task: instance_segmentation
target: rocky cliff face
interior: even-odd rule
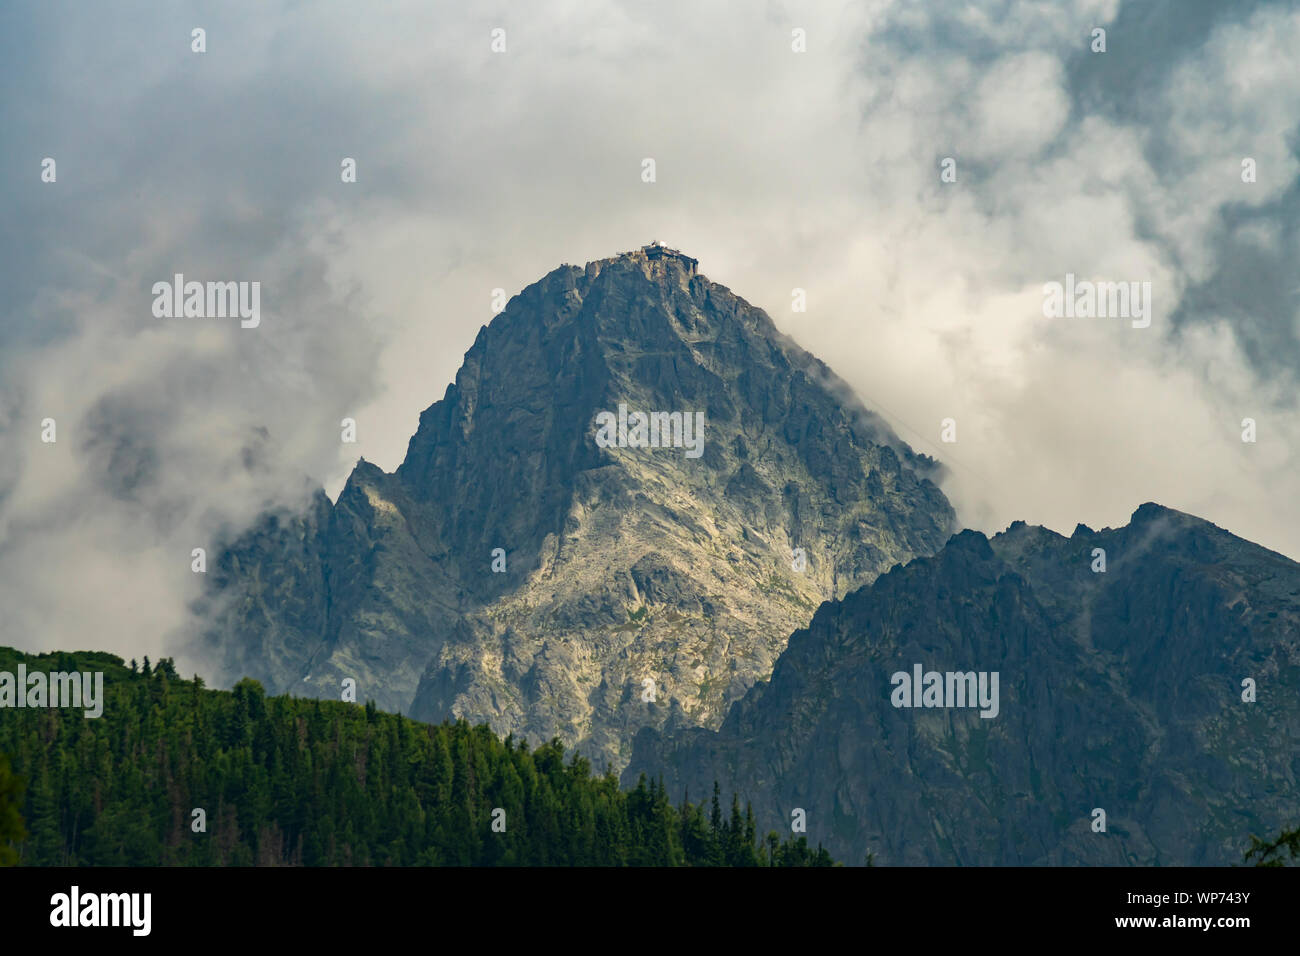
[[[823,365],[777,332],[768,316],[672,256],[652,260],[636,252],[578,267],[563,266],[524,290],[478,337],[444,398],[425,411],[402,464],[393,475],[361,462],[334,505],[321,494],[306,515],[272,515],[226,550],[215,568],[207,645],[223,660],[224,680],[253,675],[274,691],[337,697],[342,679],[356,679],[358,697],[425,720],[460,715],[535,741],[557,735],[601,762],[625,765],[631,736],[640,728],[717,727],[729,705],[770,672],[789,635],[826,599],[842,596],[893,566],[939,549],[953,528],[953,511],[932,480],[934,462],[914,454]],[[602,411],[617,415],[622,404],[635,429],[635,412],[703,413],[701,447],[621,447],[597,441]]]
[[[706,794],[715,779],[753,800],[762,825],[788,832],[794,807],[806,810],[809,840],[821,840],[838,858],[860,863],[870,850],[885,864],[1240,864],[1247,833],[1269,834],[1294,821],[1300,788],[1300,565],[1193,517],[1147,503],[1123,529],[1094,532],[1081,525],[1069,539],[1021,522],[991,540],[970,530],[957,535],[936,556],[916,560],[819,609],[808,628],[793,634],[769,681],[759,682],[732,708],[719,730],[684,730],[669,740],[651,729],[639,734],[625,783],[643,772],[662,774],[674,793]],[[917,665],[939,672],[1000,672],[998,716],[985,719],[972,707],[895,707],[893,676]],[[1094,809],[1106,811],[1106,832],[1093,832]],[[1106,571],[1094,571],[1095,549],[1105,550]],[[1243,701],[1246,679],[1254,682],[1256,701]]]

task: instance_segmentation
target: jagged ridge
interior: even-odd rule
[[[663,776],[672,793],[697,792],[717,779],[754,802],[761,827],[788,825],[793,807],[807,811],[809,838],[858,863],[871,850],[885,864],[1240,864],[1245,833],[1270,833],[1294,820],[1298,796],[1300,565],[1189,515],[1145,503],[1124,528],[1094,532],[1081,524],[1069,539],[1019,521],[992,539],[964,530],[934,557],[920,558],[819,609],[808,628],[793,634],[769,681],[757,684],[731,709],[719,731],[685,730],[669,740],[649,729],[638,736],[625,783],[642,772]],[[919,664],[937,671],[1000,671],[1000,714],[987,720],[970,709],[913,709],[893,707],[891,675]],[[1107,832],[1091,830],[1095,807],[1107,811]],[[1258,701],[1241,700],[1246,677],[1256,681]],[[1106,572],[1092,571],[1097,547],[1107,554]]]
[[[767,315],[698,273],[687,260],[638,251],[578,267],[564,265],[522,291],[479,335],[444,398],[425,411],[402,464],[393,475],[360,463],[334,506],[320,495],[309,514],[271,516],[223,553],[213,578],[208,646],[220,651],[225,679],[254,675],[272,690],[337,696],[342,678],[357,679],[359,695],[428,721],[461,715],[536,740],[558,734],[591,756],[623,766],[630,737],[639,727],[716,726],[728,705],[769,672],[786,639],[817,605],[942,544],[953,527],[953,511],[933,481],[937,466],[905,446],[825,366],[779,333]],[[594,440],[596,414],[623,402],[633,409],[705,412],[707,422],[702,456],[688,459],[681,449],[600,448]],[[491,571],[495,548],[506,552],[506,573]],[[795,547],[806,553],[806,570],[791,567]]]

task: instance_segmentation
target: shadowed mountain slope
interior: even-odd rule
[[[955,535],[938,555],[916,560],[819,609],[808,628],[793,634],[769,681],[759,682],[730,711],[719,730],[684,730],[669,740],[650,729],[639,734],[625,782],[642,772],[663,776],[671,794],[701,793],[715,781],[753,801],[760,827],[789,827],[793,808],[806,810],[808,839],[824,843],[838,858],[860,863],[871,850],[883,864],[1240,864],[1243,833],[1273,833],[1300,813],[1300,565],[1193,516],[1145,503],[1124,528],[1094,532],[1081,525],[1069,538],[1019,522],[990,540],[971,530]],[[927,672],[999,672],[998,715],[986,718],[970,707],[895,707],[893,675],[919,665]],[[1106,813],[1106,832],[1093,832],[1094,809]],[[1096,549],[1105,550],[1106,570],[1100,573]],[[1248,678],[1258,699],[1246,702]]]

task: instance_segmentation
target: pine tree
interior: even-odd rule
[[[8,757],[4,753],[0,753],[0,866],[14,865],[18,860],[18,855],[15,845],[26,839],[26,833],[20,811],[24,783],[21,778],[12,773]]]
[[[1286,866],[1285,859],[1294,860],[1300,857],[1300,827],[1282,832],[1271,841],[1263,841],[1251,834],[1251,847],[1244,853],[1244,861],[1250,863],[1253,858],[1255,866],[1274,867]],[[1283,858],[1283,851],[1288,855]]]

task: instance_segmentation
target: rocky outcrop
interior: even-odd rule
[[[717,727],[730,704],[769,674],[787,639],[825,599],[840,597],[892,567],[938,549],[953,529],[954,513],[934,482],[936,463],[911,451],[822,364],[779,333],[767,315],[698,273],[684,258],[637,252],[579,266],[563,266],[525,289],[479,335],[444,398],[425,411],[402,464],[392,475],[362,462],[334,505],[321,495],[307,514],[270,516],[223,551],[212,577],[206,646],[221,659],[224,680],[255,676],[271,691],[337,697],[343,678],[356,680],[358,697],[429,721],[459,715],[535,741],[557,735],[600,762],[622,767],[638,728]],[[698,456],[687,447],[628,447],[596,441],[603,411],[617,415],[621,404],[632,412],[703,413],[704,429]]]
[[[1269,834],[1296,821],[1300,771],[1300,565],[1194,517],[1147,503],[1124,528],[1094,532],[1082,525],[1068,538],[1019,522],[990,540],[971,530],[957,535],[935,556],[918,559],[819,609],[808,627],[793,634],[769,681],[758,682],[730,711],[719,730],[683,729],[670,738],[650,729],[639,734],[624,781],[661,774],[673,794],[709,792],[715,779],[754,802],[761,826],[788,832],[795,807],[806,811],[809,842],[822,842],[838,858],[861,863],[869,851],[883,864],[1240,864],[1247,833]],[[995,718],[968,707],[895,707],[893,675],[918,665],[937,672],[999,672],[1000,706]],[[1105,832],[1094,831],[1097,809],[1105,811]]]

